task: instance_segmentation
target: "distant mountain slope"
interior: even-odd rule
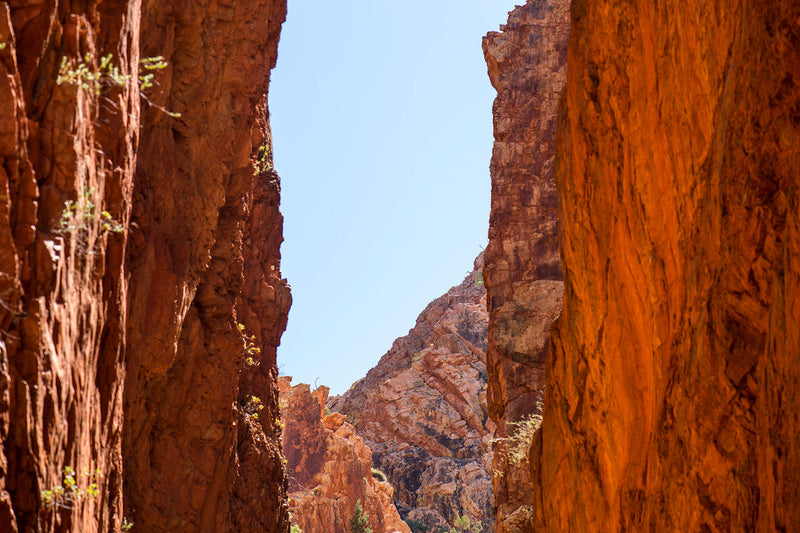
[[[478,256],[472,271],[462,283],[428,305],[407,335],[398,339],[372,370],[343,395],[329,400],[329,409],[346,414],[372,451],[374,464],[384,472],[395,489],[395,502],[402,516],[412,524],[416,521],[435,531],[450,527],[454,520],[465,515],[473,522],[480,521],[485,532],[492,531],[491,458],[491,429],[486,408],[486,374],[485,355],[488,319],[482,277],[482,256]]]

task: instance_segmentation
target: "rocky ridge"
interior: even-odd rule
[[[355,383],[347,393],[328,401],[329,409],[345,414],[372,452],[375,465],[384,473],[395,488],[395,503],[404,519],[425,525],[432,531],[449,530],[457,517],[467,516],[473,522],[481,523],[483,531],[491,531],[493,519],[490,477],[492,424],[485,409],[486,369],[485,365],[486,327],[485,292],[481,275],[483,261],[481,256],[476,260],[474,269],[461,283],[427,306],[407,336],[399,338],[366,377]]]
[[[89,1],[80,3],[0,2],[0,243],[0,531],[119,531],[124,519],[147,531],[285,531],[288,526],[279,438],[275,354],[291,297],[278,269],[281,232],[278,177],[272,169],[266,92],[286,9],[284,1],[260,0],[243,4],[203,0],[179,8],[173,3]],[[155,69],[152,88],[137,79],[148,59]],[[248,403],[253,395],[264,399],[259,420]],[[65,484],[66,497],[53,489]],[[247,350],[254,363],[245,364]]]
[[[531,531],[537,501],[538,463],[529,461],[530,449],[539,445],[536,428],[545,386],[545,370],[550,344],[550,327],[561,311],[564,288],[558,248],[558,205],[554,169],[558,103],[566,81],[566,51],[569,34],[569,0],[532,0],[510,12],[507,24],[484,38],[483,45],[490,81],[498,93],[493,106],[494,144],[490,169],[492,188],[489,241],[485,254],[484,278],[487,292],[489,317],[487,359],[489,385],[487,398],[489,414],[496,425],[493,467],[493,488],[497,510],[495,533]]]
[[[319,387],[312,392],[307,384],[292,386],[290,377],[279,377],[281,418],[285,425],[282,440],[289,478],[289,503],[293,522],[305,532],[347,533],[351,531],[349,523],[359,500],[368,519],[368,526],[375,532],[398,533],[411,533],[408,525],[402,521],[393,502],[394,488],[377,473],[373,474],[371,452],[341,413],[325,413],[325,404],[328,398],[328,387]]]

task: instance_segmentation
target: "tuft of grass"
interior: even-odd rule
[[[387,482],[388,478],[384,472],[379,469],[375,468],[371,468],[371,471],[372,477],[382,482]]]
[[[508,446],[508,450],[507,455],[509,463],[514,466],[517,466],[527,459],[533,440],[535,433],[541,426],[543,418],[542,414],[534,412],[513,423],[515,430],[513,434],[507,438]],[[541,411],[541,401],[537,406],[538,410]]]

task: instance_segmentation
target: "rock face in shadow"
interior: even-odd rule
[[[280,391],[281,419],[285,425],[282,439],[289,477],[289,503],[293,522],[306,532],[348,533],[357,502],[361,503],[364,514],[368,516],[368,526],[375,532],[398,533],[411,533],[408,525],[402,521],[393,502],[393,488],[387,481],[376,478],[381,474],[373,474],[371,452],[341,413],[324,413],[328,393],[327,387],[320,387],[312,392],[307,384],[291,385],[291,378],[281,377],[279,381]]]
[[[548,369],[542,457],[543,519],[547,531],[790,531],[800,523],[800,447],[798,443],[800,403],[800,197],[800,5],[796,2],[620,2],[573,0],[566,98],[557,158],[566,293]]]
[[[530,531],[537,505],[538,470],[529,462],[529,449],[538,442],[533,423],[541,410],[551,326],[560,312],[564,290],[558,248],[557,197],[554,170],[556,129],[558,105],[566,80],[566,51],[569,32],[569,0],[531,1],[510,13],[507,24],[484,38],[483,47],[491,82],[497,92],[493,113],[495,139],[491,164],[492,191],[489,240],[485,255],[484,277],[487,293],[489,316],[487,360],[489,385],[488,392],[488,411],[497,428],[494,446],[493,475],[497,533]]]
[[[492,500],[490,480],[492,423],[488,419],[486,409],[486,369],[485,365],[486,327],[485,292],[481,276],[482,260],[481,256],[475,261],[475,268],[462,283],[431,303],[420,315],[407,336],[398,339],[366,377],[355,383],[347,393],[328,401],[329,409],[345,414],[372,452],[375,465],[384,472],[395,489],[395,502],[403,518],[428,526],[431,531],[449,530],[455,518],[466,515],[473,522],[482,522],[483,531],[492,531]]]
[[[284,479],[280,456],[275,355],[290,303],[289,291],[279,274],[279,250],[283,221],[278,211],[279,179],[271,167],[271,144],[266,97],[270,68],[275,64],[279,31],[286,12],[284,1],[262,0],[252,3],[194,2],[190,9],[176,10],[172,4],[154,3],[143,10],[143,55],[163,55],[171,65],[158,104],[183,114],[180,120],[169,120],[155,108],[148,112],[149,126],[143,131],[135,180],[132,241],[128,256],[131,270],[127,362],[125,447],[126,493],[137,512],[147,508],[148,518],[133,520],[151,530],[252,531],[283,527],[286,506],[281,501]],[[241,336],[255,336],[254,343],[262,349],[253,366],[245,364]],[[247,411],[250,396],[261,398],[263,408],[257,421]]]
[[[0,3],[0,369],[0,531],[118,531],[125,516],[141,531],[286,531],[285,474],[280,455],[275,354],[291,300],[278,269],[281,232],[278,177],[271,168],[271,146],[266,99],[270,68],[274,65],[285,2],[269,0],[235,4],[210,0],[184,4],[130,1],[78,3]],[[153,72],[153,88],[137,82],[141,59],[163,55],[167,67]],[[77,499],[77,489],[87,490],[96,482],[97,495]],[[74,490],[63,473],[65,466],[77,471]],[[66,496],[45,492],[65,484]],[[251,403],[254,395],[261,400],[260,411]]]

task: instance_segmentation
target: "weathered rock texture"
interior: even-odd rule
[[[306,383],[291,387],[291,378],[282,377],[279,382],[280,390],[281,418],[285,426],[283,434],[283,446],[290,482],[289,504],[293,517],[292,522],[306,532],[347,533],[351,531],[349,524],[359,499],[365,514],[369,515],[369,526],[374,532],[397,533],[410,533],[409,527],[401,519],[393,502],[393,489],[390,484],[373,476],[372,469],[372,453],[341,413],[324,414],[329,389],[321,386],[312,392]]]
[[[97,5],[93,2],[72,6],[2,2],[0,6],[0,168],[0,442],[0,531],[94,531],[118,528],[122,518],[121,463],[122,395],[126,277],[124,262],[126,235],[102,230],[97,209],[85,207],[90,201],[126,226],[140,124],[138,88],[131,82],[104,94],[109,111],[90,89],[84,92],[69,84],[56,85],[61,57],[114,52],[115,61],[126,73],[139,57],[123,43],[138,41],[137,2]],[[64,465],[77,469],[80,489],[89,485],[81,471],[100,469],[100,497],[76,504],[71,511],[44,505],[39,493],[61,484]],[[64,217],[64,221],[75,225],[71,231],[62,231],[60,223],[66,200],[77,200],[76,218]]]
[[[484,531],[490,531],[492,525],[490,471],[492,426],[486,411],[486,375],[485,358],[487,316],[485,308],[485,293],[481,276],[482,256],[475,261],[475,268],[462,283],[428,305],[407,336],[398,339],[372,370],[346,393],[327,402],[331,409],[346,414],[371,450],[376,466],[384,472],[395,489],[395,502],[403,517],[423,523],[433,531],[449,528],[456,517],[465,515],[484,524]]]
[[[0,2],[0,531],[117,531],[126,515],[143,531],[286,531],[285,477],[278,442],[275,350],[289,303],[288,291],[279,276],[278,249],[281,238],[277,175],[267,168],[254,173],[254,162],[268,158],[270,141],[265,95],[286,5],[270,0],[233,4],[208,0],[186,4],[130,1],[106,2],[92,1],[65,3]],[[40,492],[63,483],[62,467],[75,467],[81,489],[91,482],[81,472],[99,470],[97,495],[64,508],[48,506]],[[86,72],[97,72],[100,57],[109,54],[126,79],[56,83],[62,58],[86,64]],[[170,65],[156,76],[158,85],[140,96],[137,74],[140,57],[163,55]],[[263,350],[252,367],[244,364],[240,322]],[[246,412],[250,395],[263,398],[262,424]],[[176,119],[146,101],[183,114]],[[78,202],[72,213],[64,211],[67,200]]]
[[[489,384],[488,393],[489,414],[496,424],[493,485],[496,505],[496,532],[531,531],[538,471],[531,471],[526,452],[521,460],[509,457],[509,446],[518,446],[531,440],[520,436],[516,444],[508,439],[521,433],[520,423],[539,411],[537,405],[542,399],[551,325],[560,312],[564,290],[558,248],[557,196],[554,173],[555,141],[558,103],[566,81],[566,55],[569,30],[569,0],[530,1],[510,13],[507,25],[487,35],[483,43],[490,79],[498,94],[493,107],[495,141],[491,164],[492,191],[489,240],[485,255],[484,277],[488,298],[489,319],[487,359]]]
[[[125,439],[126,493],[137,514],[146,509],[147,518],[133,517],[148,530],[279,531],[286,519],[281,503],[283,476],[280,458],[275,356],[290,300],[288,289],[280,279],[278,262],[282,220],[278,210],[279,182],[273,170],[254,173],[253,162],[271,146],[266,99],[269,72],[276,59],[278,34],[286,12],[284,0],[232,3],[205,0],[176,9],[175,4],[154,2],[143,9],[143,55],[162,55],[171,63],[159,104],[183,115],[174,121],[154,109],[147,113],[148,126],[142,135],[134,194],[133,228],[129,255],[131,279]],[[240,323],[263,349],[256,366],[243,363]],[[251,395],[260,398],[264,407],[256,422],[243,409]]]
[[[800,364],[800,2],[630,2],[573,0],[566,100],[557,157],[566,294],[548,370],[542,457],[543,525],[551,531],[795,531],[800,523],[800,444]]]

